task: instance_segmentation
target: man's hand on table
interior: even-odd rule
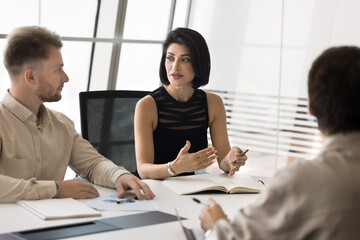
[[[124,197],[126,190],[131,189],[134,191],[138,200],[142,200],[143,198],[142,194],[141,193],[141,189],[144,193],[146,199],[149,200],[153,199],[155,196],[153,192],[151,190],[148,185],[135,176],[131,174],[122,174],[116,181],[116,188],[119,194],[118,197],[120,198]]]
[[[55,197],[58,198],[65,198],[84,199],[95,198],[99,196],[99,194],[95,187],[91,184],[87,183],[87,182],[76,179],[71,179],[73,180],[59,181],[56,182],[59,184],[60,189],[58,193]]]

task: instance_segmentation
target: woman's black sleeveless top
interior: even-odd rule
[[[195,89],[191,98],[186,102],[178,102],[172,97],[170,95],[163,86],[155,90],[150,94],[154,99],[156,103],[158,114],[158,122],[157,127],[153,133],[155,155],[154,162],[156,164],[163,164],[175,160],[181,148],[185,147],[186,140],[189,140],[191,144],[190,153],[196,152],[205,148],[208,147],[207,130],[209,122],[208,115],[208,111],[206,93],[199,89]],[[181,174],[184,175],[194,174],[194,172]]]

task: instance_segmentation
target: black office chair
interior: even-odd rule
[[[134,117],[135,107],[138,100],[150,93],[146,91],[128,91],[112,90],[110,91],[100,91],[80,92],[81,131],[83,138],[89,141],[97,150],[101,154],[111,160],[117,165],[122,166],[134,174],[138,176],[136,169],[135,147],[134,140]]]

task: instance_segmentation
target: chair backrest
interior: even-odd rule
[[[135,107],[138,100],[150,93],[146,91],[130,91],[110,90],[108,91],[100,91],[80,92],[81,131],[83,138],[89,141],[99,153],[111,160],[117,165],[122,166],[131,172],[137,175],[136,170],[135,145],[134,142],[134,117]]]

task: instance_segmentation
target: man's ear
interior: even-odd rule
[[[35,82],[36,77],[36,73],[33,68],[29,68],[25,70],[24,75],[25,80],[28,85],[32,86],[36,85],[36,80]]]

